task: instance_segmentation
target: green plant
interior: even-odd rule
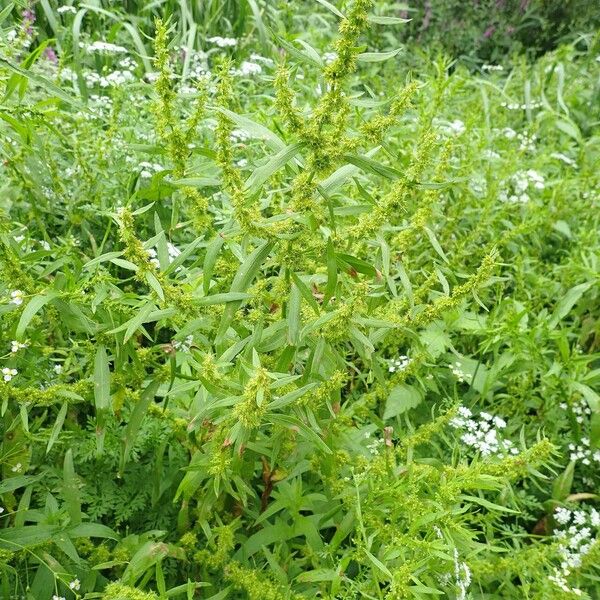
[[[248,43],[202,52],[169,41],[182,25],[154,19],[154,59],[127,51],[133,37],[124,17],[99,40],[83,32],[69,51],[66,28],[57,33],[63,49],[54,62],[48,38],[37,45],[31,18],[6,28],[1,49],[2,191],[0,198],[0,342],[4,347],[1,398],[0,568],[3,596],[141,599],[174,597],[251,598],[540,598],[597,594],[597,497],[599,357],[598,272],[598,79],[597,42],[591,36],[528,65],[518,57],[507,72],[475,76],[446,58],[428,57],[412,74],[400,54],[373,45],[387,41],[381,29],[403,27],[401,20],[373,17],[371,0],[356,0],[339,7],[320,1],[321,13],[300,13],[311,41],[274,36],[275,53],[265,57]],[[335,42],[310,25],[339,20]]]

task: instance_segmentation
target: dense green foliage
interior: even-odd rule
[[[237,3],[237,17],[219,37],[212,26],[226,17],[217,10],[185,16],[185,2],[169,20],[167,6],[127,3],[127,15],[90,3],[71,9],[40,2],[35,13],[10,6],[0,14],[0,334],[2,379],[0,383],[0,594],[2,598],[144,600],[164,598],[261,599],[358,598],[598,598],[600,422],[600,43],[593,31],[529,64],[521,56],[473,72],[441,56],[396,53],[393,39],[411,35],[401,17],[370,0],[320,2],[296,4],[296,14],[273,14],[259,2]],[[277,17],[276,35],[264,24]]]

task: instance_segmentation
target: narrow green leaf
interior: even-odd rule
[[[45,91],[57,97],[80,110],[85,111],[85,107],[74,97],[68,94],[45,77],[37,73],[23,69],[19,66],[11,62],[4,58],[0,57],[0,65],[15,73],[16,73],[30,80],[39,86]]]
[[[146,271],[145,276],[147,282],[151,289],[156,293],[160,300],[164,301],[165,297],[160,283],[155,275],[151,271]]]
[[[52,429],[51,433],[46,449],[46,454],[49,452],[56,441],[62,429],[64,423],[68,408],[68,403],[66,400],[62,405]]]
[[[289,344],[294,345],[298,345],[300,322],[301,294],[299,288],[293,283],[292,282],[287,310],[288,340]]]
[[[63,493],[67,510],[71,520],[71,524],[76,525],[81,522],[81,503],[79,491],[76,480],[72,454],[72,450],[68,449],[65,455],[63,467]]]
[[[390,25],[401,24],[406,23],[411,21],[413,19],[408,19],[397,17],[370,15],[367,20],[372,23],[384,25]]]
[[[221,304],[225,304],[229,302],[242,301],[251,298],[250,294],[243,292],[226,292],[228,293],[212,294],[214,295],[205,296],[195,301],[195,305],[203,306]]]
[[[257,192],[264,183],[276,172],[291,160],[299,151],[304,146],[304,142],[297,142],[286,147],[272,157],[262,166],[255,169],[245,183],[245,189],[248,194],[252,195]]]
[[[59,295],[57,291],[51,291],[44,294],[33,297],[26,306],[22,313],[16,329],[15,336],[16,340],[20,341],[23,339],[23,335],[27,327],[33,318],[42,307]]]
[[[110,396],[110,372],[108,355],[105,347],[101,345],[97,348],[94,365],[94,390],[95,406],[97,411],[106,411],[111,407]]]
[[[358,54],[357,60],[361,62],[371,63],[376,62],[382,62],[394,57],[402,51],[402,47],[392,51],[384,52],[367,52]]]
[[[327,282],[323,302],[324,306],[334,296],[337,286],[337,261],[332,239],[330,237],[327,242],[327,253],[326,257],[327,263]]]
[[[231,286],[230,292],[243,292],[248,288],[272,249],[273,245],[273,241],[266,241],[252,252],[240,266],[235,276]],[[225,310],[220,323],[215,342],[219,346],[236,312],[240,305],[241,301],[227,303]]]
[[[154,400],[155,395],[160,385],[160,380],[153,380],[143,391],[130,416],[124,436],[120,464],[120,470],[122,474],[125,466],[129,459],[130,454],[142,424],[145,415],[150,405]]]
[[[334,14],[339,17],[343,19],[345,18],[342,12],[341,12],[332,4],[326,0],[315,0],[319,3],[325,7]]]

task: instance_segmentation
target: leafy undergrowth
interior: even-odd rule
[[[10,9],[3,12],[0,198],[1,463],[0,568],[3,598],[220,599],[381,598],[598,598],[600,423],[600,131],[598,39],[587,35],[528,66],[519,59],[472,73],[441,58],[423,59],[409,74],[403,57],[362,43],[403,24],[400,18],[371,15],[371,0],[356,0],[340,10],[321,1],[321,21],[340,31],[328,48],[282,38],[254,47],[254,37],[201,39],[203,51],[170,35],[168,24],[156,20],[153,60],[144,41],[99,12],[106,30],[82,27],[94,7],[59,10],[54,17],[62,48],[36,40],[33,13],[9,27]]]

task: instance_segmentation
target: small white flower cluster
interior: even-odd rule
[[[244,142],[251,139],[251,135],[244,130],[240,129],[234,129],[231,133],[230,137],[232,142],[236,143],[240,142]]]
[[[409,365],[411,361],[409,357],[405,355],[402,355],[397,358],[391,360],[388,370],[391,373],[400,371],[404,371]]]
[[[262,71],[262,67],[258,63],[247,61],[243,61],[241,64],[239,69],[234,71],[234,75],[245,76],[259,75]]]
[[[556,152],[555,152],[550,155],[551,157],[561,161],[570,166],[577,167],[577,162],[573,159],[569,157],[562,153]]]
[[[10,303],[20,306],[23,302],[23,298],[24,294],[22,291],[17,289],[18,290],[13,290],[10,295],[11,298]]]
[[[88,53],[96,53],[117,54],[126,53],[128,52],[125,47],[114,44],[100,40],[98,40],[86,46],[82,43],[80,43],[80,47],[84,47]]]
[[[22,464],[19,462],[15,464],[11,469],[12,472],[18,473],[22,471]]]
[[[528,192],[531,186],[537,190],[543,190],[545,187],[545,181],[543,176],[533,169],[525,171],[520,171],[515,174],[506,182],[506,189],[501,190],[499,194],[499,198],[502,202],[515,203],[527,203],[530,198]]]
[[[534,134],[531,135],[520,133],[516,135],[520,143],[519,149],[522,151],[533,152],[536,148],[536,142],[537,136]]]
[[[500,65],[483,64],[481,68],[485,71],[503,71],[504,67]]]
[[[591,529],[600,527],[600,513],[594,508],[588,511],[582,510],[572,511],[562,507],[555,509],[554,518],[558,524],[564,526],[570,525],[564,529],[556,529],[552,532],[559,543],[559,552],[561,559],[560,568],[556,569],[554,574],[549,576],[549,580],[562,590],[579,596],[583,593],[577,588],[570,588],[566,579],[570,574],[572,569],[581,567],[583,557],[588,554],[597,541]]]
[[[475,174],[469,182],[469,187],[475,196],[479,198],[484,198],[487,193],[487,182],[484,176],[480,174]]]
[[[154,248],[150,248],[146,250],[146,254],[147,253],[149,258],[149,262],[152,264],[158,269],[160,268],[160,263],[157,257],[157,252]]]
[[[55,374],[59,375],[62,373],[63,369],[63,365],[59,363],[55,363],[53,366],[53,370],[55,373]]]
[[[75,579],[69,583],[69,588],[72,590],[76,591],[80,590],[81,585],[79,579],[77,578]]]
[[[184,353],[189,353],[190,349],[193,344],[193,335],[188,335],[183,341],[175,340],[171,343],[172,347],[177,350]]]
[[[459,119],[456,119],[450,122],[441,122],[438,120],[434,120],[435,125],[439,126],[440,130],[444,135],[448,136],[457,137],[463,134],[467,130],[463,121]]]
[[[483,158],[489,160],[491,159],[496,160],[501,158],[500,154],[499,154],[493,150],[489,149],[485,149],[482,153]]]
[[[451,420],[449,425],[457,429],[467,430],[461,435],[461,441],[468,446],[480,453],[483,457],[494,456],[502,459],[509,455],[515,455],[519,454],[518,449],[513,445],[511,441],[502,439],[499,435],[499,430],[506,428],[506,422],[501,418],[482,411],[477,422],[468,408],[460,406],[458,410],[459,415]]]
[[[88,87],[92,87],[98,84],[101,88],[116,87],[135,80],[135,77],[130,70],[116,70],[103,75],[101,75],[92,71],[88,71],[83,74]]]
[[[528,104],[511,103],[501,102],[501,106],[510,110],[523,110],[540,108],[543,102],[535,101]]]
[[[374,438],[365,446],[371,455],[378,455],[382,447],[384,446],[385,442],[382,438]],[[371,438],[371,432],[366,432],[363,436],[367,439]]]
[[[25,245],[32,242],[36,242],[40,244],[44,250],[50,250],[50,244],[45,240],[27,240]],[[18,235],[13,238],[18,244],[20,244],[27,239],[25,237],[24,235]],[[68,169],[64,171],[66,172]]]
[[[57,8],[57,12],[60,14],[69,13],[75,14],[77,12],[75,6],[64,5]]]
[[[227,47],[232,47],[237,45],[237,39],[233,38],[224,38],[219,36],[215,36],[207,39],[208,42],[222,48]]]
[[[53,595],[52,598],[52,600],[65,600],[67,599],[63,596]]]
[[[12,341],[11,342],[11,353],[16,353],[21,349],[27,348],[28,344],[19,342],[19,341],[14,340]]]
[[[336,52],[327,52],[323,54],[323,61],[327,66],[327,64],[331,64],[334,60],[336,60],[338,56]]]
[[[585,421],[584,415],[590,416],[592,412],[587,403],[582,397],[579,401],[575,402],[571,405],[571,409],[576,416],[576,421],[581,424]],[[564,402],[558,404],[562,410],[568,410],[568,404]]]
[[[535,151],[535,142],[537,138],[535,134],[530,135],[526,133],[519,133],[509,127],[507,127],[499,131],[505,138],[510,140],[517,139],[520,143],[520,150],[525,151]]]
[[[5,382],[10,382],[18,373],[17,369],[5,367],[1,370],[2,374],[4,383]]]
[[[454,376],[458,379],[458,381],[462,383],[466,381],[471,381],[469,380],[473,377],[469,374],[465,373],[462,369],[462,363],[456,360],[454,364],[449,364],[448,367],[452,372]]]
[[[252,53],[250,57],[250,60],[256,62],[261,62],[266,65],[273,65],[274,61],[271,59],[267,57],[263,57],[263,56],[256,53]]]
[[[581,437],[581,444],[570,443],[568,447],[570,451],[570,459],[573,461],[581,460],[584,465],[589,466],[593,460],[595,462],[600,463],[600,450],[592,451],[590,447],[590,440],[586,437]]]
[[[188,77],[194,80],[199,80],[205,78],[210,78],[211,75],[206,58],[207,56],[205,52],[201,51],[192,51],[189,58],[189,64]],[[194,89],[194,93],[198,90]]]
[[[163,166],[157,163],[152,163],[145,161],[139,162],[139,168],[141,169],[140,173],[140,177],[147,179],[152,177],[153,174],[159,172],[163,170]]]
[[[169,263],[171,263],[182,253],[175,245],[170,242],[167,242],[167,248]],[[157,252],[154,248],[150,248],[146,250],[148,255],[150,263],[154,265],[157,269],[160,268],[160,264]]]
[[[471,572],[466,562],[459,561],[459,555],[456,547],[454,550],[454,581],[457,591],[456,600],[465,600],[467,597],[468,590],[471,583]]]
[[[118,64],[120,68],[132,71],[137,67],[137,64],[134,59],[129,56],[126,56],[120,60]]]

